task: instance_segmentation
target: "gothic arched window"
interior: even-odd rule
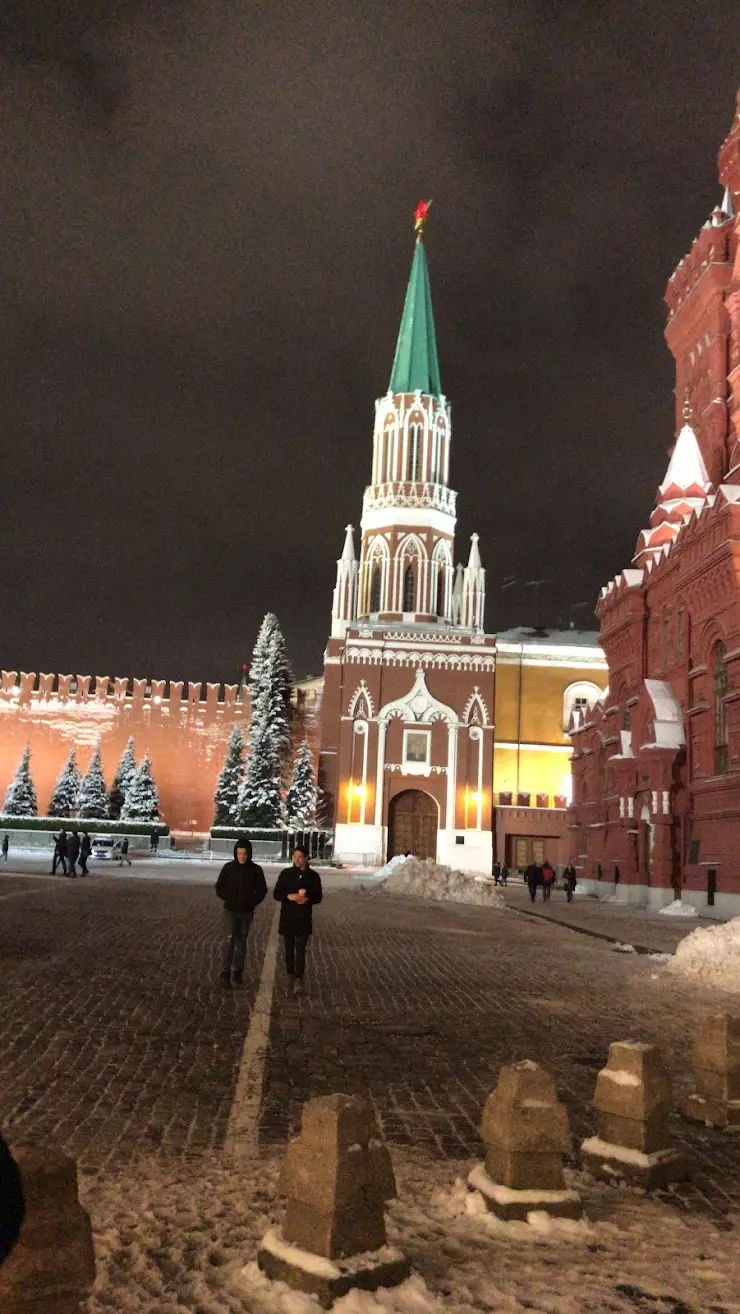
[[[407,477],[409,482],[419,481],[421,477],[422,455],[422,423],[414,422],[409,425],[408,438],[408,470]]]
[[[714,744],[714,774],[725,774],[728,769],[728,736],[726,706],[726,699],[729,683],[725,659],[726,651],[724,646],[720,641],[714,649],[713,666]]]
[[[403,578],[403,598],[402,609],[406,614],[415,611],[415,603],[416,583],[414,566],[410,563],[405,570]]]
[[[445,613],[445,570],[444,566],[441,562],[438,567],[437,580],[436,614],[440,617],[444,617]]]
[[[382,575],[380,563],[376,563],[372,570],[371,582],[370,605],[369,609],[371,613],[376,613],[380,611],[381,607],[381,597]]]
[[[381,473],[381,478],[383,482],[391,482],[393,477],[393,446],[394,430],[392,424],[389,424],[384,431],[384,467]]]

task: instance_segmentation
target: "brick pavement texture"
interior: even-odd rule
[[[552,1068],[577,1140],[595,1129],[590,1100],[611,1040],[632,1037],[664,1045],[678,1090],[690,1086],[690,1051],[694,1033],[708,1013],[736,1002],[662,977],[660,964],[652,958],[618,954],[604,942],[510,912],[423,903],[344,891],[333,893],[316,912],[304,999],[294,1000],[279,969],[273,1006],[260,1129],[263,1150],[278,1154],[297,1125],[303,1100],[337,1090],[371,1095],[391,1146],[414,1147],[432,1159],[456,1161],[482,1153],[478,1130],[483,1103],[502,1064],[532,1057]],[[215,1155],[222,1145],[272,914],[271,899],[258,912],[249,941],[245,988],[229,994],[217,988],[220,906],[209,887],[95,878],[87,882],[29,882],[28,893],[0,902],[0,970],[4,986],[0,1022],[0,1123],[12,1139],[55,1144],[77,1158],[87,1172],[119,1170],[142,1160],[173,1165]],[[723,1218],[740,1207],[740,1141],[674,1119],[674,1133],[697,1163],[696,1178],[671,1196],[677,1206]]]

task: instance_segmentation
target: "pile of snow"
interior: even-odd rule
[[[401,854],[393,857],[383,866],[375,871],[375,875],[379,878],[385,878],[389,876],[401,865],[413,859],[413,855],[405,855]]]
[[[666,906],[659,909],[659,912],[664,915],[677,916],[698,917],[697,909],[688,904],[684,903],[678,898]]]
[[[666,971],[682,976],[707,987],[740,993],[740,916],[725,924],[697,929],[691,933],[678,945],[675,954],[666,967]]]
[[[430,858],[422,860],[412,857],[399,861],[395,858],[390,861],[394,865],[390,873],[378,888],[384,893],[405,895],[435,900],[477,905],[506,907],[502,892],[494,885],[492,880],[454,869],[436,862]]]

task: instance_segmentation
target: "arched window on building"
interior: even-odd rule
[[[726,703],[726,698],[728,691],[728,676],[725,658],[726,652],[724,645],[720,642],[715,646],[712,666],[713,682],[714,730],[714,771],[716,775],[728,773],[728,737]]]
[[[677,609],[676,622],[676,658],[678,662],[683,662],[685,655],[685,640],[684,636],[685,626],[685,610],[682,603]]]
[[[437,577],[436,615],[440,617],[445,617],[445,566],[440,562],[438,566]]]
[[[433,448],[431,477],[432,481],[436,483],[440,482],[443,435],[440,428],[437,425],[434,430],[433,441]]]
[[[370,605],[369,609],[371,613],[378,613],[381,609],[382,571],[381,564],[377,561],[372,570],[370,597]]]
[[[393,463],[394,429],[392,422],[386,426],[384,433],[384,465],[381,474],[381,478],[382,482],[392,482],[393,476]]]
[[[415,611],[416,577],[413,563],[406,566],[403,578],[403,592],[402,609],[404,613],[409,613]]]
[[[663,612],[662,621],[662,665],[664,671],[668,669],[670,657],[670,612],[666,607]]]
[[[422,435],[423,427],[420,422],[413,422],[409,425],[408,436],[408,449],[407,478],[409,482],[418,482],[421,478],[422,456]]]

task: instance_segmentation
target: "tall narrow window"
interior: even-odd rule
[[[381,590],[382,576],[380,564],[376,563],[373,569],[371,580],[370,613],[378,613],[381,608]]]
[[[407,475],[408,481],[413,482],[419,481],[421,477],[422,453],[422,425],[418,422],[410,423],[408,434],[408,452]]]
[[[685,651],[684,631],[685,627],[685,613],[684,606],[680,605],[677,610],[676,621],[676,659],[680,662],[684,661]]]
[[[384,431],[385,459],[383,475],[383,482],[392,482],[393,457],[393,445],[394,431],[391,424]]]
[[[726,704],[725,700],[728,692],[728,677],[725,656],[726,651],[723,643],[718,643],[714,651],[713,670],[714,714],[714,774],[725,774],[728,769],[728,738]]]
[[[662,664],[664,671],[668,668],[670,656],[670,614],[667,608],[663,610],[662,625]]]
[[[403,604],[402,609],[406,614],[415,611],[415,600],[416,584],[414,566],[410,564],[406,567],[403,578]]]
[[[435,426],[433,438],[433,452],[431,478],[434,483],[439,482],[440,476],[440,463],[442,436],[439,428]]]
[[[445,614],[445,569],[444,565],[441,561],[438,566],[437,581],[436,615],[443,618]]]

